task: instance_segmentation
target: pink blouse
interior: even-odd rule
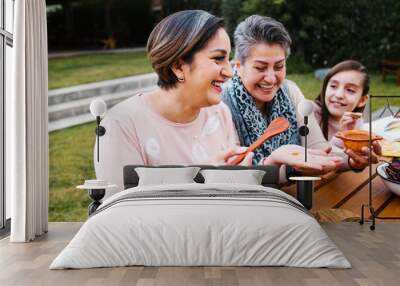
[[[191,122],[183,124],[169,121],[151,108],[146,101],[146,95],[136,95],[122,102],[110,109],[105,118],[101,121],[101,125],[105,127],[106,131],[105,135],[100,138],[100,162],[97,162],[96,148],[94,148],[95,167],[97,178],[102,179],[119,186],[119,190],[123,190],[123,166],[128,165],[166,165],[213,164],[217,163],[216,158],[227,151],[227,149],[239,146],[239,140],[234,126],[229,108],[223,103],[201,109],[197,118]]]

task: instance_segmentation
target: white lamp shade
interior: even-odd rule
[[[107,110],[107,107],[105,102],[101,99],[96,99],[92,101],[90,105],[90,111],[93,116],[96,117],[98,116],[103,117]]]
[[[313,111],[313,103],[310,101],[305,99],[303,100],[302,100],[298,106],[298,111],[303,117],[311,115]]]

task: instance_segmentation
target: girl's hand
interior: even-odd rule
[[[338,167],[343,161],[341,157],[333,156],[330,154],[331,149],[330,147],[324,150],[308,149],[307,156],[307,162],[304,161],[305,148],[301,146],[295,145],[284,145],[275,150],[272,154],[263,161],[263,164],[278,165],[285,164],[293,167],[297,171],[304,175],[321,175],[336,171]]]
[[[352,115],[354,113],[349,112],[345,112],[342,117],[339,123],[339,131],[354,130],[357,122],[358,118]]]
[[[361,151],[363,151],[361,153],[357,152],[354,152],[354,151],[350,149],[346,149],[345,152],[349,157],[349,167],[352,169],[364,169],[369,164],[368,160],[369,148],[367,147],[363,147]],[[381,155],[381,148],[380,144],[376,141],[375,140],[372,144],[373,151],[372,149],[371,152],[371,162],[374,164],[378,163],[378,155]]]

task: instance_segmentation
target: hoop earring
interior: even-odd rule
[[[185,78],[181,78],[177,77],[177,80],[182,83],[185,81]]]

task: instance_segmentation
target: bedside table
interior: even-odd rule
[[[296,181],[297,193],[297,198],[304,206],[306,208],[309,210],[312,208],[313,202],[313,181],[317,181],[322,179],[319,177],[315,177],[300,176],[296,177],[290,177],[289,180]]]
[[[85,181],[84,185],[80,185],[75,188],[80,189],[86,189],[90,198],[92,199],[92,203],[88,206],[88,215],[91,216],[97,209],[101,204],[100,200],[105,196],[106,190],[108,188],[112,187],[116,187],[116,185],[112,184],[108,184],[106,181],[102,180],[85,180]]]

